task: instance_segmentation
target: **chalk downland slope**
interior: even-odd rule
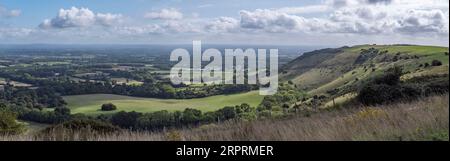
[[[281,79],[284,81],[290,81],[295,84],[300,88],[305,90],[314,95],[319,94],[338,93],[337,97],[355,91],[355,87],[362,82],[380,74],[390,68],[400,65],[405,73],[401,79],[409,79],[414,77],[432,75],[449,75],[449,64],[448,47],[423,46],[409,45],[359,45],[359,46],[335,48],[336,49],[324,49],[306,53],[296,59],[285,65],[282,69]],[[435,67],[432,63],[435,59],[443,64]]]

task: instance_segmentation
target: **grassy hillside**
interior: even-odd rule
[[[401,66],[405,74],[401,79],[408,79],[419,76],[432,75],[448,75],[449,69],[448,47],[405,45],[359,45],[361,46],[345,47],[334,49],[327,49],[319,50],[307,53],[284,66],[281,79],[285,81],[290,80],[300,88],[304,89],[313,95],[330,93],[331,91],[339,93],[342,95],[354,91],[355,86],[361,82],[382,73],[389,68],[396,66]],[[438,66],[431,66],[433,60],[439,60],[444,65]]]
[[[105,94],[97,94],[85,95],[67,96],[63,98],[67,101],[69,109],[71,108],[72,113],[97,114],[102,114],[111,113],[119,111],[153,112],[162,110],[175,111],[181,111],[187,108],[193,108],[205,111],[213,111],[228,106],[239,105],[243,103],[247,103],[254,107],[258,105],[262,100],[263,96],[259,95],[258,91],[252,91],[252,92],[237,94],[213,96],[204,98],[190,99],[162,99],[144,98]],[[100,106],[105,103],[112,103],[116,105],[118,109],[115,111],[106,112],[100,111]]]

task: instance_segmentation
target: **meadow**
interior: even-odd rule
[[[145,113],[146,112],[151,112],[164,110],[171,111],[181,111],[187,108],[193,108],[201,110],[205,112],[208,111],[214,111],[222,108],[226,106],[230,106],[239,105],[245,102],[255,108],[262,100],[263,96],[259,95],[258,91],[253,91],[251,92],[226,95],[220,95],[202,98],[188,99],[167,99],[145,98],[134,97],[108,94],[93,94],[83,95],[65,96],[64,99],[68,104],[68,106],[73,114],[80,113],[92,115],[113,113],[119,111],[133,111]],[[108,112],[100,111],[100,106],[105,103],[112,103],[117,106],[117,110]]]

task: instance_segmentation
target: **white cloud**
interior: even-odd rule
[[[406,14],[398,21],[398,25],[399,25],[396,29],[396,31],[403,32],[408,34],[427,33],[434,33],[447,34],[448,36],[448,28],[449,24],[448,19],[449,19],[448,15],[446,15],[440,10],[428,10],[430,11],[422,10],[411,10]]]
[[[0,38],[4,39],[5,38],[12,38],[25,37],[29,35],[35,31],[33,29],[23,28],[1,28],[0,26]]]
[[[280,43],[284,41],[290,41],[296,43],[301,40],[317,43],[328,40],[328,43],[370,42],[397,42],[401,43],[428,42],[436,44],[443,42],[448,42],[449,22],[448,0],[430,0],[426,1],[418,0],[324,0],[319,3],[305,6],[290,6],[278,8],[247,10],[242,10],[233,17],[207,17],[211,15],[199,17],[197,12],[184,15],[178,9],[168,8],[146,13],[144,18],[160,21],[140,21],[144,17],[126,19],[128,23],[123,23],[124,15],[108,13],[97,13],[86,8],[77,8],[61,9],[55,17],[43,21],[40,25],[41,29],[11,28],[0,28],[0,38],[7,39],[13,39],[17,37],[29,37],[37,40],[55,38],[51,41],[70,39],[74,41],[82,40],[103,41],[117,40],[124,41],[147,40],[151,39],[155,41],[164,40],[170,41],[176,38],[176,41],[194,39],[194,35],[201,39],[234,41],[239,39],[248,42],[252,40],[259,41],[273,41],[273,39],[282,39]],[[20,10],[3,10],[0,17],[5,17],[5,13],[12,15],[20,15]],[[67,28],[64,30],[43,30],[47,28]],[[210,7],[208,5],[196,7]]]
[[[189,23],[185,22],[173,21],[167,21],[166,23],[161,26],[168,32],[177,33],[192,32],[193,30],[193,26]]]
[[[144,36],[150,34],[154,34],[163,33],[164,31],[164,27],[163,29],[160,25],[150,24],[152,25],[136,26],[129,26],[115,27],[111,30],[115,33],[120,35],[131,36]]]
[[[153,34],[171,34],[190,33],[199,32],[201,31],[192,24],[188,22],[178,21],[166,21],[166,22],[159,24],[153,24],[137,26],[120,26],[112,28],[113,33],[115,34],[119,34],[129,36],[139,36]]]
[[[149,12],[144,15],[145,18],[153,19],[168,20],[179,20],[183,18],[183,14],[179,11],[177,9],[171,8],[167,8],[169,9],[163,9],[159,11],[151,12]]]
[[[264,9],[258,9],[252,12],[244,10],[240,12],[240,27],[247,29],[260,30],[264,30],[268,32],[280,32],[297,31],[302,30],[305,23],[305,19],[303,17],[292,15],[287,14],[276,11]]]
[[[115,14],[107,13],[105,14],[101,13],[97,13],[96,17],[97,23],[98,23],[104,26],[111,26],[115,24],[115,23],[119,23],[123,20],[122,19],[123,16],[119,14]]]
[[[1,4],[0,6],[0,18],[5,17],[3,18],[8,18],[20,16],[21,14],[21,10],[13,9],[15,10],[10,10],[5,7],[4,8]]]
[[[437,9],[428,9],[433,7],[433,4],[425,3],[423,7],[428,8],[422,10],[420,6],[411,5],[405,1],[397,0],[329,0],[320,5],[309,6],[312,8],[322,8],[323,13],[331,7],[335,8],[333,11],[329,10],[329,16],[313,17],[304,17],[296,14],[307,13],[311,13],[307,6],[299,8],[294,7],[277,9],[257,9],[253,11],[244,10],[240,12],[240,28],[256,31],[298,33],[317,33],[340,34],[360,34],[364,35],[371,34],[379,34],[392,35],[396,34],[415,35],[421,34],[426,35],[448,36],[448,7],[441,6]],[[431,0],[437,2],[438,0]]]
[[[221,17],[207,23],[205,26],[205,30],[212,32],[236,32],[239,28],[239,20],[236,19],[231,17]]]
[[[391,4],[394,0],[328,0],[324,2],[326,3],[324,4],[337,8],[350,6],[363,5],[387,5]]]
[[[334,9],[329,6],[324,4],[319,4],[321,5],[315,5],[299,7],[286,7],[278,9],[276,10],[279,12],[290,14],[299,14],[316,13],[321,13],[326,12],[332,9]]]
[[[62,28],[83,27],[87,27],[95,25],[110,26],[121,21],[122,15],[118,14],[104,13],[98,13],[96,14],[92,11],[87,8],[81,8],[73,7],[69,9],[60,9],[56,17],[49,19],[44,20],[38,27],[46,29],[49,28]]]

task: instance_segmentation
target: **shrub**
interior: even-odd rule
[[[234,107],[228,106],[218,110],[217,112],[219,117],[220,117],[220,120],[225,120],[232,119],[236,117],[236,112]]]
[[[58,107],[54,109],[55,114],[66,115],[70,115],[71,112],[69,108],[65,107]]]
[[[16,122],[17,115],[14,113],[8,110],[4,109],[0,109],[0,135],[2,135],[9,134],[7,135],[14,134],[18,134],[24,131],[24,126],[21,124]]]
[[[112,124],[120,127],[128,129],[132,129],[136,128],[137,123],[137,119],[143,114],[134,111],[130,112],[126,112],[122,111],[111,116],[111,120],[110,120]]]
[[[174,126],[176,127],[174,114],[169,112],[165,110],[161,111],[143,114],[142,116],[138,118],[137,123],[138,123],[137,128],[141,129],[150,130],[156,130]]]
[[[75,119],[77,120],[73,120],[58,124],[50,127],[44,130],[43,132],[48,132],[56,130],[65,129],[73,131],[78,131],[88,129],[86,130],[91,130],[92,132],[103,133],[108,133],[117,132],[121,130],[120,128],[109,123],[94,120],[90,119]]]
[[[449,79],[448,75],[440,76],[428,76],[416,77],[409,80],[405,82],[400,82],[401,70],[397,69],[391,69],[383,75],[374,79],[368,83],[363,85],[360,89],[357,97],[358,101],[366,105],[374,105],[379,104],[390,103],[395,102],[401,100],[408,100],[417,98],[423,96],[427,96],[435,94],[441,94],[448,93],[449,89],[449,85],[448,81]]]
[[[113,111],[117,109],[117,108],[114,104],[110,103],[106,103],[108,104],[104,104],[101,106],[101,110],[104,111]]]
[[[438,60],[433,60],[431,64],[433,66],[441,66],[442,64],[442,62]]]
[[[47,111],[29,110],[25,110],[20,113],[19,118],[23,120],[31,121],[41,123],[53,124],[57,123],[61,123],[70,119],[71,117],[71,115],[63,115],[59,113],[56,113],[56,111]]]
[[[373,83],[378,84],[396,85],[400,82],[400,78],[403,73],[401,67],[395,66],[397,67],[391,68],[385,71],[385,73],[381,76],[375,78],[373,82]]]
[[[385,84],[369,84],[360,89],[358,96],[358,100],[362,103],[366,105],[372,105],[395,101],[401,94],[400,90],[398,87],[392,86]]]
[[[396,67],[388,69],[383,75],[376,77],[371,81],[365,84],[360,88],[359,93],[357,99],[362,103],[368,105],[380,104],[394,101],[400,98],[402,94],[401,91],[401,87],[399,86],[400,78],[402,74],[402,69],[397,66]]]
[[[197,124],[199,123],[202,116],[202,112],[201,111],[196,109],[187,108],[183,111],[182,115],[182,119],[181,121],[185,124]]]

